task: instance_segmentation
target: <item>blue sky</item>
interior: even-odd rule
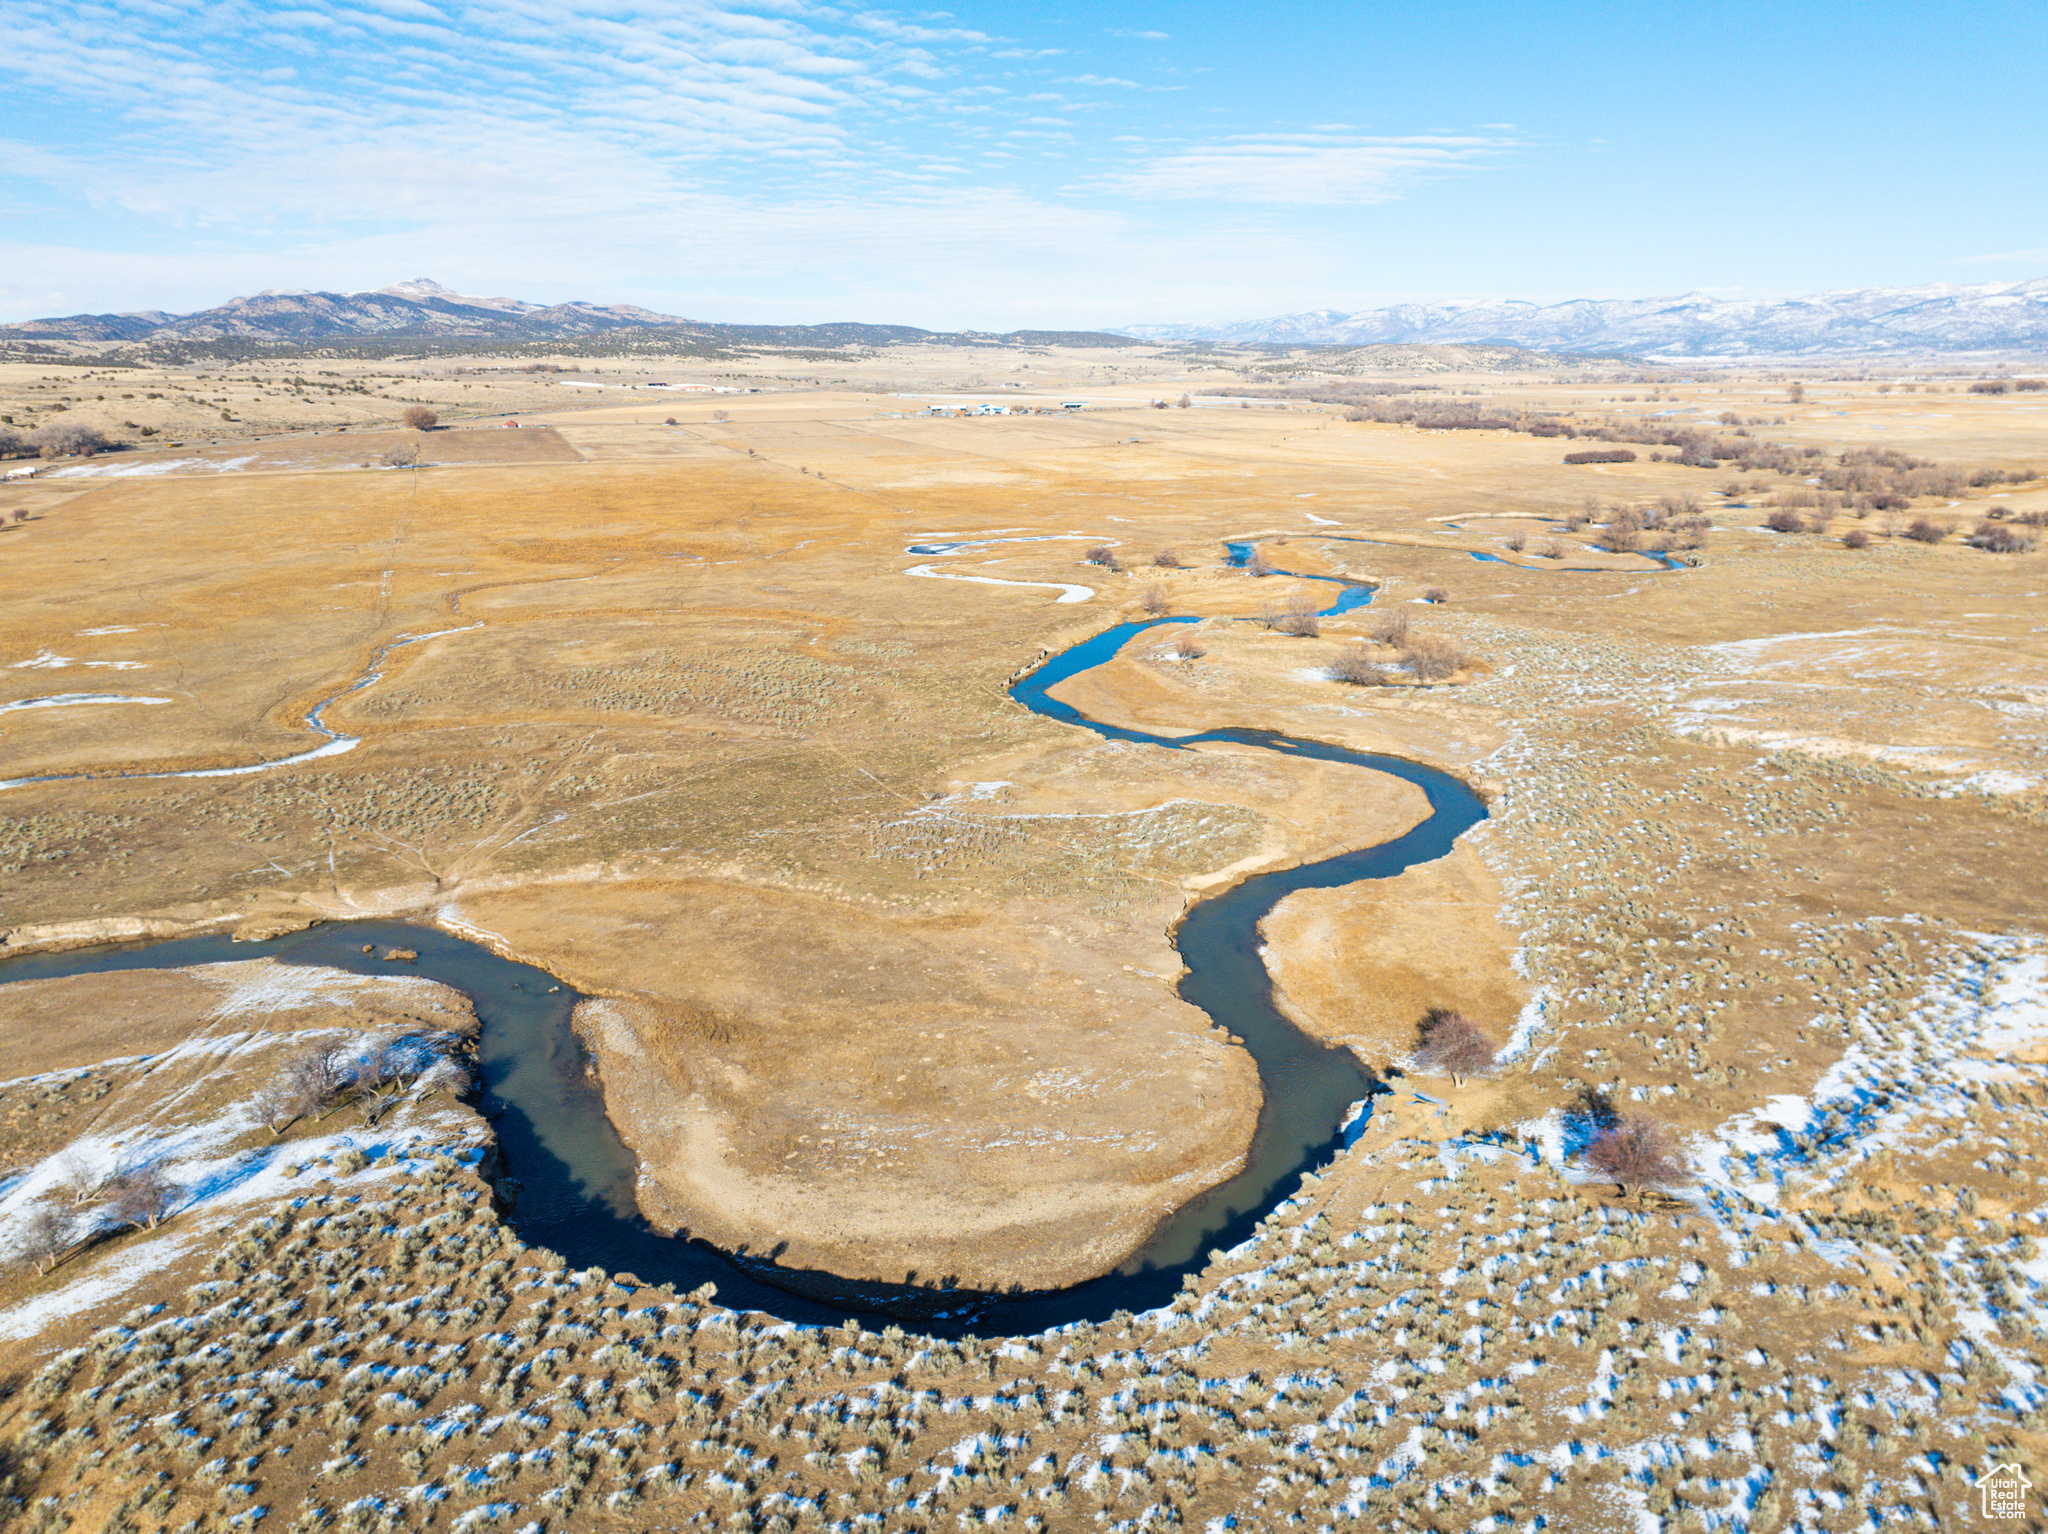
[[[703,319],[796,322],[848,319],[987,328],[1224,319],[1445,297],[1620,297],[1695,291],[1771,296],[1852,286],[2012,280],[2048,272],[2048,142],[2035,126],[2048,8],[2030,4],[1677,4],[1259,3],[959,4],[947,12],[754,0],[315,0],[267,5],[245,0],[7,0],[8,46],[0,52],[0,318],[151,307],[187,310],[267,287],[356,290],[423,275],[470,293],[637,303]]]

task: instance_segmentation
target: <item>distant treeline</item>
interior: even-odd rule
[[[199,361],[312,360],[403,361],[458,356],[520,357],[645,358],[743,362],[754,359],[833,361],[904,345],[933,345],[1040,350],[1060,347],[1129,348],[1147,344],[1112,333],[1025,330],[1001,334],[931,332],[911,327],[843,323],[809,326],[763,326],[700,324],[614,328],[581,335],[529,339],[385,334],[359,337],[332,336],[295,341],[233,337],[150,340],[88,359],[93,366],[175,366]]]
[[[1970,487],[2027,482],[2042,477],[2036,469],[1956,468],[1889,449],[1853,448],[1830,459],[1825,449],[1763,442],[1739,427],[1727,432],[1667,421],[1567,418],[1493,403],[1380,397],[1380,389],[1347,385],[1258,391],[1263,398],[1275,395],[1344,407],[1347,420],[1411,425],[1427,430],[1509,430],[1540,437],[1628,443],[1655,448],[1650,459],[1709,469],[1766,472],[1817,479],[1823,488],[1860,496],[1953,496]],[[1629,460],[1573,452],[1567,462],[1617,462]],[[1244,389],[1220,388],[1203,392],[1226,396],[1250,393]]]

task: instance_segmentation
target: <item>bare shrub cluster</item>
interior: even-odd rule
[[[1114,548],[1106,543],[1089,548],[1084,557],[1086,563],[1099,566],[1110,572],[1120,571],[1122,566]]]
[[[1355,645],[1347,648],[1327,670],[1332,680],[1352,686],[1386,686],[1390,680],[1387,670],[1371,657],[1364,645]]]
[[[1601,546],[1610,552],[1667,551],[1674,548],[1695,549],[1704,546],[1706,533],[1714,526],[1694,494],[1663,497],[1645,506],[1623,503],[1603,507],[1589,497],[1583,510],[1567,519],[1567,525],[1575,532],[1596,519],[1601,525]],[[1563,549],[1553,541],[1539,552],[1553,558],[1562,555]]]
[[[2035,539],[2013,527],[1996,521],[1984,520],[1976,527],[1964,541],[1971,547],[1994,553],[2023,553],[2034,547]]]
[[[1383,397],[1390,393],[1423,394],[1425,388],[1348,383],[1340,386],[1314,385],[1280,390],[1289,397],[1346,407],[1346,419],[1413,425],[1428,430],[1503,429],[1537,435],[1653,447],[1652,460],[1711,469],[1734,467],[1745,473],[1771,471],[1785,477],[1818,478],[1823,488],[1857,493],[1952,497],[1966,487],[2006,482],[2026,483],[2043,477],[2036,468],[1964,470],[1913,457],[1893,449],[1852,448],[1831,459],[1820,447],[1796,447],[1757,440],[1747,428],[1759,418],[1722,419],[1726,432],[1672,422],[1604,418],[1564,420],[1557,416],[1491,403],[1454,403],[1442,400]],[[1602,457],[1594,448],[1566,455],[1566,462],[1628,462],[1635,456],[1620,447],[1611,450],[1624,456]],[[2048,388],[2048,380],[2024,380],[2025,384]],[[1223,387],[1212,392],[1228,396],[1240,391]],[[1787,392],[1795,404],[1803,397],[1796,390]]]
[[[1445,681],[1468,664],[1469,657],[1463,646],[1450,636],[1425,632],[1411,632],[1399,649],[1399,659],[1415,677],[1426,682]]]

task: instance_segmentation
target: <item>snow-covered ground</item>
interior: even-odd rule
[[[906,570],[905,575],[948,579],[1004,586],[1050,588],[1062,593],[1056,600],[1057,605],[1089,601],[1095,594],[1094,589],[1085,585],[1065,583],[1024,581],[966,574],[962,572],[938,569],[930,565],[922,565]]]
[[[161,1054],[50,1074],[52,1078],[126,1066],[120,1110],[0,1186],[0,1260],[22,1263],[38,1214],[54,1209],[62,1214],[67,1245],[117,1230],[119,1222],[101,1199],[108,1185],[121,1175],[157,1171],[171,1183],[167,1218],[153,1230],[132,1230],[112,1256],[88,1243],[53,1269],[47,1288],[0,1311],[0,1337],[34,1337],[63,1317],[87,1313],[137,1291],[247,1218],[251,1210],[303,1190],[314,1176],[347,1174],[355,1179],[400,1179],[434,1156],[474,1159],[488,1134],[480,1120],[458,1100],[468,1075],[453,1064],[432,1065],[372,1126],[352,1106],[332,1109],[319,1132],[283,1140],[274,1135],[252,1095],[191,1118],[182,1109],[198,1088],[172,1086],[164,1096],[147,1095],[150,1082],[241,1080],[253,1089],[293,1058],[330,1045],[363,1046],[366,1036],[351,1030],[266,1031],[261,1022],[279,1013],[317,1005],[347,1005],[362,1000],[363,978],[310,968],[230,964],[188,971],[205,979],[218,969],[222,994],[215,1016],[254,1021],[255,1031],[203,1034]],[[434,986],[413,977],[378,977],[376,986]],[[4,1085],[17,1089],[49,1078],[33,1077]]]

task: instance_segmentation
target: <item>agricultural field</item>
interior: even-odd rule
[[[2048,394],[1974,391],[1960,372],[1641,374],[1226,351],[926,350],[540,372],[496,360],[0,367],[0,411],[25,428],[70,413],[134,442],[0,487],[0,1374],[0,1494],[21,1529],[1040,1529],[1830,1530],[1972,1528],[1981,1470],[2047,1463],[2048,949],[2039,871],[2048,864]],[[1475,822],[1438,855],[1284,888],[1243,943],[1285,1028],[1368,1083],[1350,1121],[1257,1202],[1234,1201],[1294,1088],[1193,997],[1179,939],[1208,904],[1429,830],[1450,784],[1473,796]],[[449,935],[528,969],[485,999],[404,931]],[[528,1113],[520,1071],[601,1106],[609,1150]],[[1022,703],[1036,668],[1120,625],[1142,625],[1116,650]],[[523,1057],[498,1019],[531,1003],[559,1022],[556,1053]],[[1209,1198],[1219,1234],[1167,1262],[1158,1233]],[[285,944],[353,922],[348,964],[294,960]],[[742,1261],[715,1285],[678,1255],[703,1244]],[[1109,1293],[1026,1327],[1031,1299]],[[630,1266],[586,1235],[633,1224]]]

